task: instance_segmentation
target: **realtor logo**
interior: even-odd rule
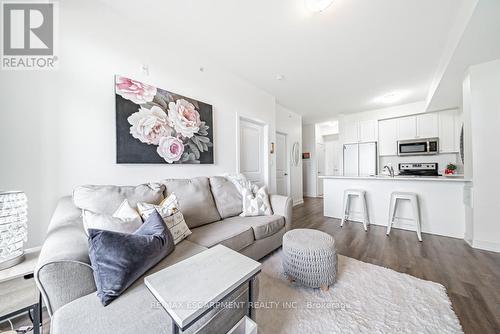
[[[22,70],[31,69],[53,69],[57,60],[54,52],[55,32],[55,3],[20,3],[2,2],[3,39],[2,43],[3,47],[2,58],[2,69],[18,69]]]

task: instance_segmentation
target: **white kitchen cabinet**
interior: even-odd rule
[[[417,138],[431,138],[438,137],[439,133],[438,120],[438,113],[426,113],[422,114],[416,116],[417,126]]]
[[[398,140],[414,139],[417,138],[417,116],[407,116],[409,117],[405,117],[399,118],[397,119],[398,125]]]
[[[440,153],[455,153],[460,151],[460,134],[462,121],[458,110],[454,109],[455,110],[447,110],[439,112],[439,139]]]
[[[364,120],[366,121],[345,122],[343,128],[343,142],[347,144],[350,143],[373,142],[377,140],[377,120]]]
[[[455,110],[447,110],[439,113],[439,147],[440,153],[456,152],[455,137]]]
[[[417,115],[398,118],[398,140],[416,139],[423,138],[429,138],[438,137],[439,130],[438,121],[438,113],[426,113]]]
[[[378,122],[378,133],[379,155],[382,156],[393,156],[397,155],[398,126],[398,119],[390,119],[386,120],[382,120]]]
[[[342,132],[343,142],[346,143],[357,143],[359,140],[359,123],[357,122],[345,122],[342,129],[343,133]]]
[[[360,121],[359,124],[359,142],[375,142],[377,139],[377,120],[366,120],[364,121]]]

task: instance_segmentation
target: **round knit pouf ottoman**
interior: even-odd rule
[[[337,256],[335,244],[333,237],[321,231],[310,229],[294,229],[286,233],[283,237],[283,268],[290,281],[295,281],[303,285],[314,288],[320,288],[325,291],[328,290],[329,286],[334,284],[336,280],[337,264]]]

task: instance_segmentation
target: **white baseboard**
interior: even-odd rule
[[[293,202],[293,206],[296,206],[304,203],[304,202],[303,198],[299,198],[301,199],[294,199]]]
[[[500,243],[485,241],[477,240],[473,240],[471,246],[474,248],[489,251],[496,252],[500,253]]]

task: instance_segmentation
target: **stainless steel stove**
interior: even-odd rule
[[[438,163],[399,163],[399,175],[403,176],[439,176],[438,169]]]

